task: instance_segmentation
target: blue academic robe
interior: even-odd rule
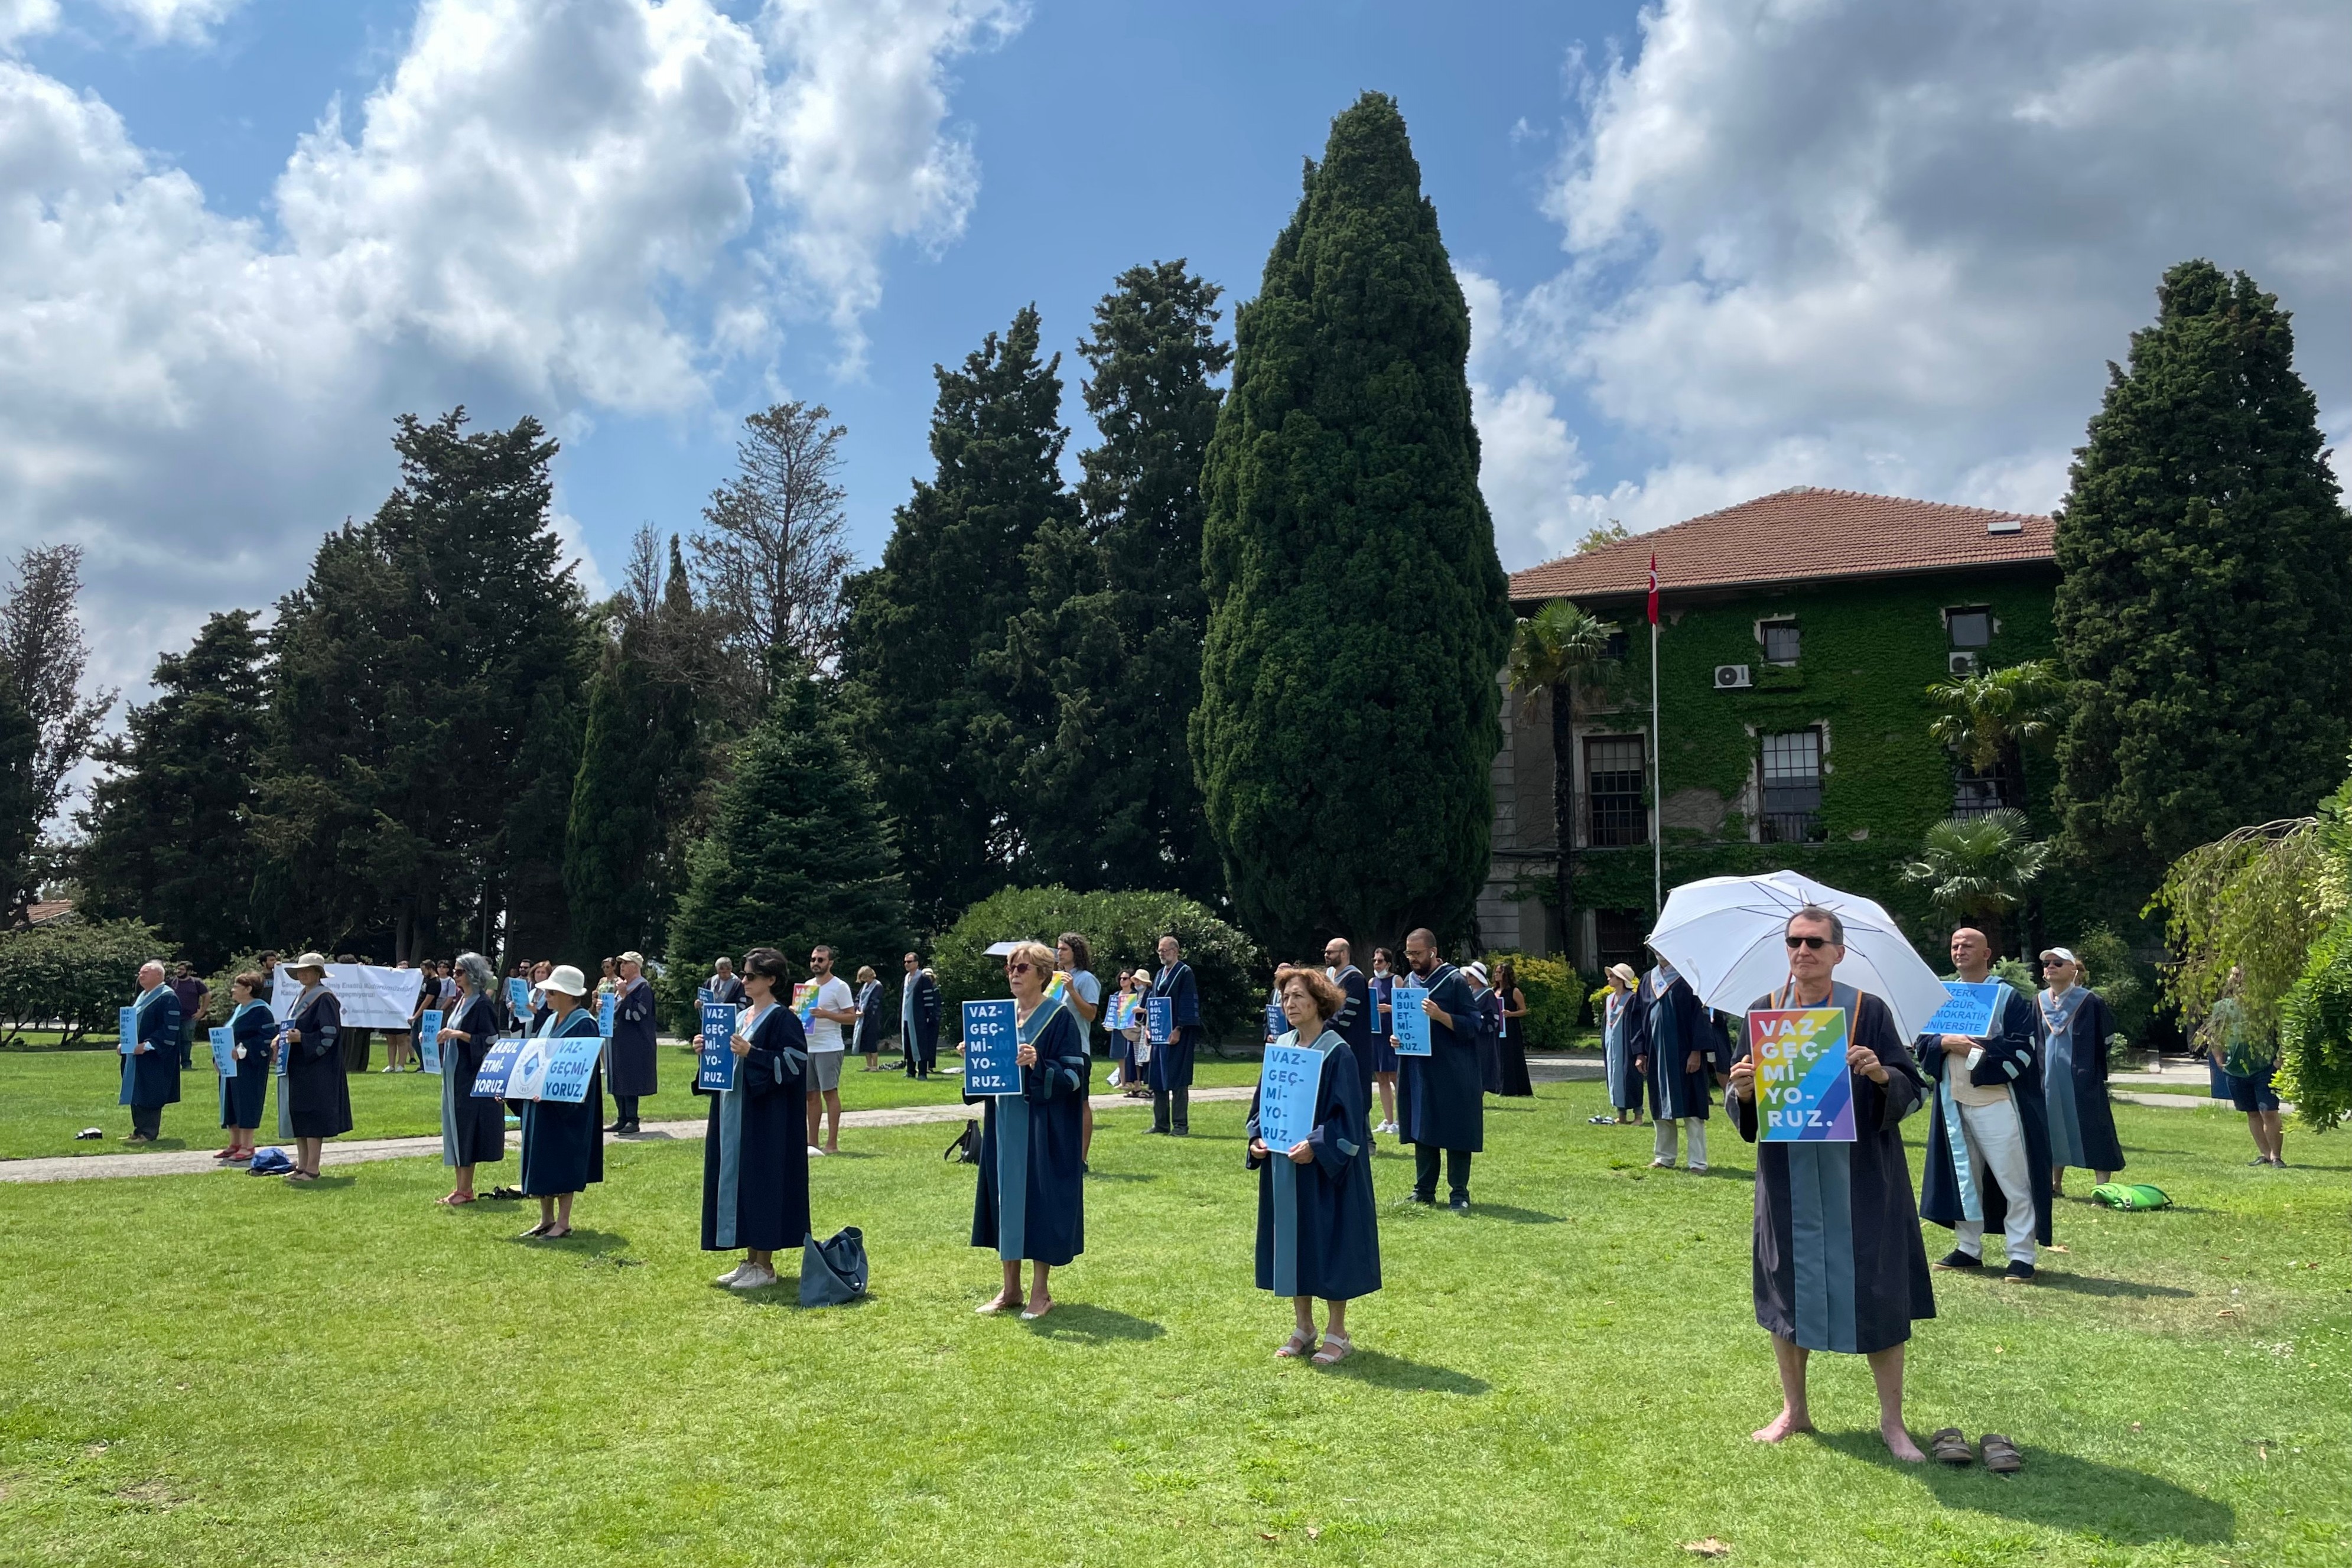
[[[1477,1021],[1477,1044],[1482,1090],[1486,1093],[1500,1095],[1505,1088],[1499,1046],[1501,1006],[1499,995],[1490,988],[1477,986],[1474,981],[1475,1012]]]
[[[1370,988],[1366,976],[1350,963],[1332,977],[1343,995],[1343,1005],[1328,1026],[1348,1047],[1358,1073],[1362,1103],[1370,1104],[1372,1097],[1374,1061]]]
[[[1972,1169],[1960,1131],[1960,1106],[1949,1089],[1949,1074],[1963,1069],[1964,1057],[1954,1058],[1924,1036],[1917,1052],[1929,1081],[1934,1110],[1921,1185],[1920,1212],[1924,1218],[1950,1229],[1963,1219],[1979,1219],[1992,1232],[2001,1229],[2010,1205],[2018,1195],[2003,1194],[1988,1172]],[[2053,1238],[2049,1123],[2037,1054],[2037,1021],[2033,1003],[2004,984],[1993,1031],[1968,1080],[1980,1087],[2007,1087],[2016,1107],[2026,1147],[2038,1241],[2048,1246]]]
[[[1369,1071],[1376,1078],[1380,1073],[1396,1074],[1399,1070],[1399,1059],[1393,1047],[1393,1014],[1382,1010],[1391,1006],[1396,978],[1393,974],[1368,976],[1368,1008],[1372,1046],[1368,1055]]]
[[[1290,1161],[1286,1151],[1271,1151],[1267,1157],[1247,1156],[1247,1164],[1260,1173],[1255,1264],[1256,1287],[1284,1295],[1351,1300],[1381,1287],[1377,1212],[1371,1169],[1367,1107],[1351,1048],[1328,1026],[1314,1045],[1325,1054],[1311,1133],[1314,1161],[1303,1166]],[[1259,1137],[1258,1099],[1253,1094],[1244,1139]],[[1296,1031],[1289,1031],[1276,1043],[1297,1045]]]
[[[300,1041],[285,1046],[286,1069],[279,1086],[279,1135],[299,1138],[330,1138],[352,1131],[353,1123],[341,1038],[340,1000],[321,984],[303,994],[285,1026],[299,1032]]]
[[[1059,1267],[1083,1252],[1082,1111],[1092,1066],[1074,1016],[1059,1001],[1044,1001],[1019,1031],[1020,1042],[1035,1047],[1037,1063],[1020,1070],[1022,1088],[1018,1095],[975,1097],[985,1101],[971,1244],[997,1249],[1004,1260],[1028,1259]]]
[[[1638,1110],[1643,1102],[1645,1085],[1643,1077],[1633,1066],[1635,1055],[1633,1029],[1635,1003],[1635,994],[1611,992],[1604,1003],[1603,1024],[1604,1067],[1610,1104],[1620,1112]]]
[[[234,1073],[220,1079],[222,1127],[256,1130],[260,1126],[273,1065],[272,1043],[278,1026],[266,1003],[257,1000],[238,1006],[228,1023],[233,1043],[246,1050]]]
[[[859,1054],[878,1056],[883,1037],[883,988],[879,980],[865,983],[857,1000],[857,1018],[855,1027],[854,1049]]]
[[[752,1047],[736,1064],[734,1088],[724,1091],[707,1090],[698,1081],[693,1091],[710,1098],[701,1211],[701,1247],[708,1252],[746,1248],[772,1251],[798,1247],[812,1230],[806,1135],[806,1038],[799,1018],[788,1005],[771,1005],[747,1030]]]
[[[160,985],[137,1000],[134,1041],[151,1048],[121,1058],[121,1085],[118,1104],[142,1108],[157,1108],[180,1101],[183,1039],[180,1003],[168,985]]]
[[[1173,1037],[1169,1043],[1153,1045],[1147,1070],[1150,1086],[1156,1094],[1190,1087],[1193,1079],[1194,1053],[1202,1033],[1196,977],[1190,965],[1180,959],[1174,965],[1160,970],[1154,979],[1150,994],[1171,998]]]
[[[480,1066],[499,1034],[497,1006],[488,997],[471,997],[445,1019],[446,1026],[467,1034],[467,1040],[451,1040],[441,1047],[443,1157],[445,1165],[452,1168],[504,1161],[504,1101],[472,1096]]]
[[[537,1197],[580,1192],[603,1179],[604,1074],[601,1066],[593,1069],[583,1099],[578,1104],[547,1100],[523,1101],[521,1113],[520,1183],[524,1195]],[[536,1033],[550,1037],[594,1037],[599,1031],[593,1007],[581,1006],[566,1016],[559,1027],[549,1009],[549,1023]]]
[[[1421,983],[1435,1005],[1456,1021],[1454,1027],[1430,1018],[1431,1055],[1400,1057],[1398,1118],[1404,1142],[1477,1153],[1483,1151],[1483,1084],[1475,1002],[1467,981],[1453,965],[1441,963]]]
[[[1715,1015],[1702,1005],[1686,982],[1662,965],[1644,974],[1636,994],[1631,1036],[1635,1056],[1647,1061],[1644,1071],[1652,1116],[1661,1119],[1709,1118],[1713,1074],[1727,1074],[1733,1057],[1728,1033]],[[1695,1072],[1686,1068],[1691,1051],[1699,1052],[1700,1065]]]
[[[2069,994],[2067,1007],[2054,1007],[2046,989],[2037,997],[2044,1099],[2048,1112],[2052,1165],[2115,1172],[2126,1166],[2107,1094],[2108,1041],[2116,1029],[2104,998],[2078,984]]]
[[[1911,1322],[1937,1315],[1899,1122],[1926,1099],[1927,1082],[1881,999],[1837,984],[1829,1003],[1847,1009],[1849,1043],[1871,1047],[1889,1074],[1883,1087],[1859,1073],[1849,1074],[1857,1135],[1855,1142],[1759,1142],[1755,1182],[1752,1281],[1756,1320],[1769,1331],[1809,1350],[1868,1353],[1908,1341]],[[1758,1105],[1733,1095],[1728,1109],[1741,1138],[1754,1143],[1759,1136]],[[1792,1005],[1769,995],[1756,999],[1750,1011]],[[1743,1039],[1738,1058],[1749,1054]]]
[[[902,985],[901,1036],[905,1069],[912,1076],[929,1072],[936,1065],[941,998],[936,978],[927,970],[919,970],[916,975]]]
[[[1496,1051],[1500,1071],[1499,1095],[1510,1098],[1531,1098],[1534,1092],[1522,1037],[1524,1016],[1515,1024],[1505,1012],[1511,1001],[1498,987],[1493,994],[1496,1003]],[[1520,1003],[1524,1006],[1524,994],[1522,990],[1519,994]]]
[[[617,993],[613,1032],[606,1054],[610,1090],[614,1096],[646,1097],[658,1093],[656,999],[651,984],[641,975]]]

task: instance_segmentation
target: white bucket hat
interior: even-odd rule
[[[546,980],[541,983],[540,989],[563,994],[575,999],[586,994],[588,987],[582,972],[579,968],[568,964],[555,967]]]

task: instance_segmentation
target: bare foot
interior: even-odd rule
[[[1812,1432],[1814,1428],[1809,1419],[1796,1417],[1785,1405],[1782,1411],[1771,1423],[1751,1434],[1752,1439],[1760,1443],[1776,1444],[1793,1433]]]
[[[1018,1294],[1001,1292],[974,1310],[977,1315],[993,1315],[1006,1310],[1018,1309],[1023,1306],[1023,1300]]]
[[[1924,1463],[1926,1457],[1912,1439],[1906,1428],[1898,1423],[1891,1426],[1882,1423],[1881,1434],[1895,1458],[1905,1463]]]

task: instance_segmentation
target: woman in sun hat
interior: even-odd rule
[[[523,1194],[540,1199],[541,1222],[522,1234],[527,1238],[558,1239],[570,1234],[572,1200],[588,1184],[603,1181],[603,1072],[601,1064],[593,1069],[583,1100],[576,1103],[543,1100],[524,1101],[521,1112],[520,1180]],[[593,1010],[583,1005],[592,989],[578,967],[557,965],[540,982],[547,1016],[534,1032],[541,1038],[596,1037],[599,1030]]]
[[[1633,1032],[1634,994],[1639,990],[1640,978],[1630,965],[1619,962],[1607,969],[1608,992],[1603,1003],[1602,1026],[1605,1073],[1609,1100],[1615,1111],[1614,1117],[1597,1115],[1590,1119],[1595,1124],[1640,1124],[1644,1082],[1643,1074],[1635,1068]]]
[[[2090,1169],[2102,1185],[2125,1165],[2107,1096],[2108,1041],[2116,1027],[2105,1000],[2088,987],[2088,972],[2070,948],[2052,947],[2039,954],[2046,987],[2035,998],[2042,1048],[2041,1060],[2053,1163],[2052,1196],[2061,1196],[2064,1170],[2070,1165]]]
[[[302,1184],[318,1180],[324,1140],[350,1131],[353,1126],[346,1070],[341,1051],[340,1002],[325,986],[326,961],[321,953],[310,951],[300,955],[285,967],[302,988],[281,1034],[280,1135],[297,1142],[296,1168],[284,1178],[290,1184]]]

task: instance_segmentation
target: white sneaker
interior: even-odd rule
[[[807,1156],[811,1158],[824,1157],[826,1152],[824,1149],[816,1145],[812,1144],[807,1146]]]
[[[777,1281],[777,1276],[772,1270],[763,1268],[754,1268],[748,1266],[728,1285],[730,1289],[741,1291],[761,1289],[774,1285]]]
[[[728,1272],[716,1278],[713,1283],[721,1286],[731,1286],[744,1272],[749,1266],[748,1262],[739,1264]]]

